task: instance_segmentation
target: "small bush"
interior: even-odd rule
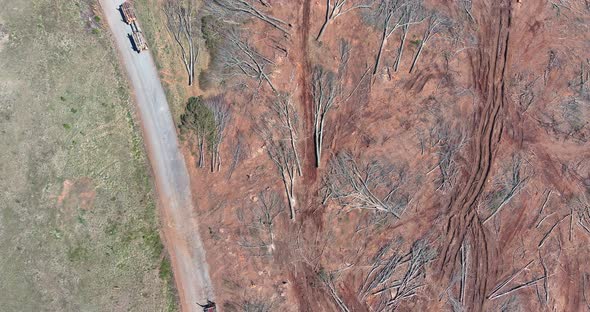
[[[161,262],[159,270],[159,277],[164,281],[170,281],[172,278],[172,270],[170,262],[166,257],[164,257]]]
[[[159,233],[158,233],[157,229],[153,229],[147,230],[142,237],[143,237],[144,243],[151,251],[154,257],[158,257],[162,252],[164,247],[160,239]]]

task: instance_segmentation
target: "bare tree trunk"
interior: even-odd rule
[[[210,169],[211,173],[213,173],[216,165],[215,166],[216,160],[215,151],[213,148],[211,151],[211,156],[210,154],[211,159],[210,164]]]
[[[399,50],[398,48],[398,53],[396,61],[394,67],[394,71],[397,72],[400,64],[404,48],[408,32],[409,29],[409,25],[405,25],[403,28],[403,32],[401,36],[401,40]]]
[[[192,30],[192,14],[189,12],[185,18],[185,29],[184,34],[187,41],[189,53],[188,66],[187,71],[188,69],[188,86],[192,85],[194,80],[194,74],[195,60],[196,56],[195,54]]]
[[[216,169],[219,173],[221,166],[221,157],[219,151],[219,147],[217,147],[216,153],[217,163],[217,167]]]
[[[201,168],[203,168],[204,164],[204,138],[200,137],[199,140],[199,159],[198,166]]]
[[[294,109],[290,104],[289,100],[287,99],[285,104],[285,115],[286,113],[285,119],[289,132],[291,147],[293,151],[296,163],[298,175],[302,177],[302,172],[300,160],[298,153],[297,146],[297,137],[296,133],[297,129],[296,130],[297,125],[295,123],[298,122],[293,120],[294,114],[296,115],[296,112],[291,111]]]
[[[384,27],[382,35],[382,37],[379,50],[377,55],[376,58],[375,65],[373,71],[373,76],[377,74],[378,69],[382,55],[383,50],[386,42],[387,40],[387,27]]]
[[[221,159],[220,152],[220,147],[225,137],[225,130],[231,118],[231,112],[230,107],[223,97],[220,95],[209,98],[205,101],[205,105],[209,108],[212,113],[214,120],[214,125],[215,129],[213,133],[213,139],[210,146],[211,152],[211,172],[219,171]]]
[[[412,63],[411,67],[409,71],[411,73],[413,72],[416,66],[424,47],[429,40],[433,37],[437,35],[441,30],[441,26],[448,25],[449,21],[446,17],[440,15],[435,11],[431,11],[430,15],[428,19],[428,24],[425,30],[417,52]]]
[[[194,76],[196,60],[199,51],[196,42],[198,35],[193,27],[197,16],[196,11],[197,7],[193,0],[167,0],[164,6],[164,10],[167,20],[167,27],[178,46],[180,50],[180,56],[187,72],[188,78],[188,84],[192,85],[194,81]]]
[[[288,196],[289,207],[290,213],[290,217],[293,222],[295,222],[296,218],[295,209],[296,203],[294,194],[295,184],[295,176],[292,174],[289,175],[290,182]]]
[[[321,120],[320,113],[316,113],[315,117],[314,126],[314,142],[315,152],[316,168],[320,168],[321,152],[321,138],[322,134],[320,128],[322,123]]]
[[[326,115],[325,117],[323,113],[319,121],[319,133],[317,133],[316,138],[317,142],[316,147],[316,167],[320,169],[321,158],[323,143],[323,138],[325,123]]]
[[[324,71],[321,66],[316,66],[314,70],[312,81],[312,92],[314,103],[314,141],[316,161],[316,167],[319,168],[321,163],[321,156],[323,144],[323,137],[325,129],[325,123],[328,113],[336,102],[340,99],[341,87],[339,78],[335,77],[334,73],[328,71]]]
[[[291,131],[291,144],[292,148],[294,151],[297,170],[299,176],[302,176],[302,171],[299,156],[297,151],[296,142],[293,137],[293,133]]]
[[[409,71],[409,73],[411,73],[413,72],[421,54],[424,46],[424,41],[422,40],[419,45],[418,51],[417,52],[413,60],[411,67]]]
[[[316,38],[316,41],[320,41],[320,39],[322,36],[327,26],[330,21],[330,0],[326,0],[326,11],[325,20]]]

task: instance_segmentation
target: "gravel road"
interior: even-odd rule
[[[204,250],[198,229],[198,224],[194,213],[190,189],[190,182],[184,159],[179,149],[176,130],[154,61],[148,50],[139,54],[133,50],[128,35],[132,28],[123,21],[119,8],[123,0],[99,0],[107,23],[112,32],[119,56],[126,70],[136,101],[151,165],[154,175],[160,202],[160,214],[165,243],[171,258],[175,281],[179,292],[182,311],[201,311],[197,303],[205,304],[207,299],[214,300],[214,296]]]

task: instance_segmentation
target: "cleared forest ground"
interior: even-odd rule
[[[157,25],[156,57],[165,55],[162,73],[174,73],[173,89],[184,83],[180,47],[167,30],[167,16],[180,16],[190,12],[201,59],[206,59],[197,87],[186,88],[214,113],[229,107],[231,119],[223,129],[223,143],[210,145],[219,155],[198,142],[208,133],[197,126],[182,132],[200,221],[218,304],[231,312],[254,306],[273,311],[514,311],[581,311],[590,306],[590,273],[584,264],[590,238],[590,152],[588,148],[590,108],[590,61],[588,33],[590,10],[587,1],[454,0],[242,1],[143,0],[156,5],[143,8]]]

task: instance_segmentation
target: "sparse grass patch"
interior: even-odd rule
[[[0,179],[0,192],[4,205],[0,205],[0,305],[2,311],[164,311],[170,306],[169,284],[158,277],[162,246],[158,234],[155,207],[143,144],[138,128],[131,117],[131,98],[111,43],[96,25],[101,19],[92,12],[95,0],[0,0],[0,7],[11,10],[0,10],[0,19],[11,37],[0,53],[0,101],[0,115],[11,116],[0,123],[0,145],[7,148],[0,154],[4,179]]]
[[[82,246],[74,246],[76,247],[69,248],[67,254],[67,256],[70,262],[78,262],[83,261],[88,259],[89,252],[87,248]]]
[[[171,279],[172,275],[172,270],[170,262],[168,259],[169,258],[163,258],[160,265],[159,271],[159,275],[161,279],[166,281]]]

